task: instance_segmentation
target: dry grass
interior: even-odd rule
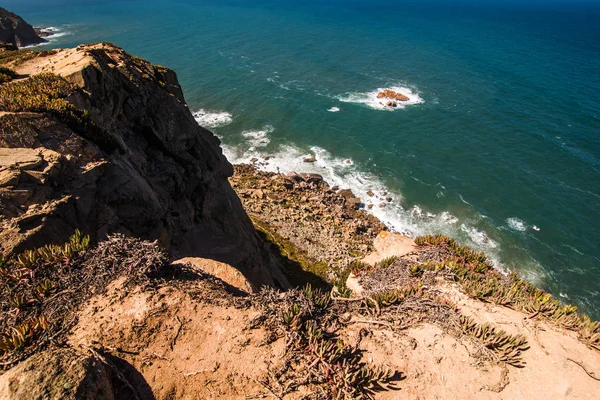
[[[63,342],[65,332],[76,322],[76,312],[81,305],[93,295],[103,291],[108,283],[120,275],[125,274],[132,280],[139,280],[157,273],[166,265],[167,257],[155,244],[119,235],[113,235],[93,249],[88,249],[90,239],[77,231],[65,245],[50,245],[34,250],[30,250],[9,259],[0,258],[0,353],[1,368],[9,367],[51,344],[59,344]]]

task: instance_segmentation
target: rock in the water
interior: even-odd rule
[[[31,25],[26,22],[19,16],[0,7],[0,42],[8,43],[18,47],[21,47],[48,42],[46,40],[39,36],[35,29]]]
[[[316,157],[314,156],[310,156],[312,157],[307,157],[302,160],[306,163],[312,163],[316,162]]]
[[[388,99],[402,101],[408,101],[409,99],[408,97],[400,93],[387,89],[384,90],[378,93],[377,98],[382,99],[386,98]],[[396,107],[397,105],[398,104],[392,101],[387,103],[388,106],[392,107]],[[390,104],[394,104],[395,105],[390,105]]]
[[[323,176],[319,174],[316,174],[312,173],[314,174],[301,174],[302,178],[303,177],[306,182],[311,183],[318,184],[323,183]]]
[[[367,192],[367,194],[369,197],[373,197],[374,196],[374,192],[373,194],[372,190],[369,189]]]

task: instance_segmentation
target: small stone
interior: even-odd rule
[[[390,196],[386,197],[386,201],[389,202],[391,202],[393,200],[392,197],[388,197]]]
[[[388,205],[385,203],[381,203],[377,206],[380,208],[384,208]]]
[[[368,204],[367,207],[370,211],[373,207],[373,204]]]
[[[312,157],[307,157],[302,160],[306,163],[312,163],[316,162],[316,157],[314,156],[310,156]]]
[[[332,187],[331,186],[331,190],[335,192],[339,190],[339,186],[335,185]]]
[[[374,192],[373,194],[372,190],[369,189],[367,192],[367,194],[369,197],[373,197],[374,196]]]
[[[253,164],[256,163],[258,160],[258,158],[254,157],[249,161]]]

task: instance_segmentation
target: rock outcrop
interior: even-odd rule
[[[387,89],[384,90],[378,93],[377,98],[382,99],[389,99],[401,101],[408,101],[409,99],[408,97],[400,93]],[[397,105],[398,104],[393,101],[391,101],[387,103],[387,105],[392,107],[396,107]]]
[[[119,232],[150,240],[156,240],[176,257],[200,257],[236,266],[255,288],[265,284],[285,287],[287,282],[262,245],[249,218],[227,180],[234,170],[220,150],[220,142],[210,131],[198,126],[187,106],[174,72],[130,55],[114,45],[96,44],[42,54],[13,68],[20,75],[29,78],[0,86],[5,96],[0,102],[0,252],[6,254],[65,240],[77,228],[91,235],[93,240],[104,239],[108,233]],[[10,95],[33,83],[35,79],[42,80],[42,88],[59,87],[51,102],[45,103],[46,112],[30,112],[26,102],[11,102]]]
[[[19,16],[0,7],[0,42],[5,42],[18,47],[21,47],[48,42],[42,38],[34,28]]]

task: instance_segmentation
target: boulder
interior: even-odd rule
[[[345,205],[351,208],[355,209],[359,209],[361,201],[360,198],[354,196],[353,192],[349,189],[342,189],[344,190],[340,190],[337,194],[345,199],[344,200]]]
[[[213,260],[195,257],[187,257],[174,261],[173,264],[178,265],[185,265],[200,269],[204,272],[220,279],[238,290],[248,293],[252,293],[254,290],[251,283],[236,269],[230,265]]]
[[[413,239],[407,237],[399,234],[385,231],[381,231],[375,239],[373,245],[375,251],[363,259],[362,262],[366,264],[373,265],[387,258],[395,256],[397,257],[401,257],[416,250],[417,246]]]
[[[36,399],[78,399],[101,400],[114,400],[114,393],[111,372],[101,360],[91,354],[82,354],[69,348],[46,351],[35,355],[4,373],[0,378],[0,398],[7,400]]]

